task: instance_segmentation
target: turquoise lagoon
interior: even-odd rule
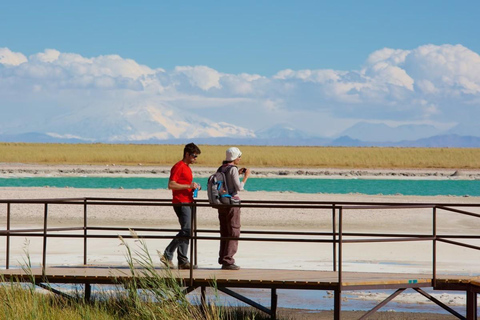
[[[344,194],[355,193],[373,195],[381,194],[388,195],[400,194],[405,195],[433,196],[437,195],[472,196],[480,196],[480,180],[443,180],[383,179],[331,179],[283,178],[249,178],[246,190],[252,191],[273,191],[282,192],[315,193]],[[77,188],[146,189],[167,189],[168,178],[140,177],[24,177],[18,178],[10,177],[8,178],[0,178],[0,187],[55,187],[62,188],[66,187]],[[207,178],[198,178],[194,180],[202,185],[206,186]]]

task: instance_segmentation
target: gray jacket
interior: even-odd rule
[[[227,180],[228,190],[229,194],[233,196],[239,196],[239,191],[245,190],[244,189],[244,183],[240,181],[238,169],[236,166],[232,165],[223,165],[222,168]],[[230,167],[226,172],[226,167]]]

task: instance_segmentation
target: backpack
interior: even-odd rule
[[[232,198],[228,191],[228,187],[226,175],[231,169],[234,166],[227,166],[225,170],[222,165],[217,171],[209,177],[207,185],[207,192],[209,203],[212,205],[238,205],[240,202],[240,200]]]

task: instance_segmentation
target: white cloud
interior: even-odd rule
[[[410,52],[410,51],[406,50],[386,48],[378,50],[369,55],[366,62],[367,65],[373,65],[384,62],[390,65],[396,66],[400,65],[404,63],[405,59]]]
[[[197,66],[193,67],[187,66],[180,66],[175,68],[176,73],[185,75],[192,86],[200,87],[199,88],[206,91],[212,88],[222,88],[219,82],[221,75],[219,72],[211,68],[204,66]]]
[[[269,111],[275,112],[279,111],[282,107],[283,106],[283,102],[280,100],[274,100],[268,99],[263,102],[264,107]]]
[[[272,78],[282,80],[294,79],[298,79],[307,82],[323,83],[339,81],[342,74],[346,73],[333,70],[303,70],[295,71],[290,69],[286,69],[279,72]]]
[[[256,85],[257,87],[261,81],[267,79],[259,75],[255,75],[245,74],[235,75],[223,74],[220,80],[221,86],[230,92],[236,95],[244,95],[255,94],[256,90]]]
[[[476,53],[460,45],[445,45],[441,46],[428,45],[412,50],[407,57],[405,63],[405,68],[407,72],[417,79],[428,80],[434,84],[437,88],[442,88],[446,89],[452,94],[456,91],[461,92],[465,89],[470,90],[469,88],[464,86],[465,80],[471,83],[480,84],[480,56]]]
[[[167,103],[180,113],[205,116],[215,123],[228,122],[235,124],[235,132],[240,133],[238,124],[253,129],[262,128],[273,119],[278,119],[277,113],[281,112],[283,119],[300,114],[323,117],[327,114],[334,118],[350,119],[365,119],[381,121],[431,121],[439,123],[461,122],[465,117],[480,118],[480,56],[462,45],[425,45],[411,50],[383,48],[370,54],[365,63],[359,70],[282,70],[270,77],[253,74],[225,74],[206,66],[180,66],[172,70],[154,69],[117,55],[86,57],[73,53],[63,53],[53,49],[31,55],[28,59],[21,53],[12,52],[9,48],[0,48],[0,109],[3,117],[0,121],[2,128],[7,128],[26,115],[39,121],[48,116],[71,113],[95,105],[98,109],[107,104],[113,109],[125,103],[139,106],[148,100],[151,105]],[[229,130],[223,125],[219,131],[211,127],[207,130],[197,129],[202,134],[220,135]],[[164,123],[165,126],[178,126],[171,129],[175,136],[182,135],[183,125]],[[306,131],[318,131],[324,128],[308,127]],[[331,128],[336,125],[330,120]],[[311,118],[308,123],[316,122]]]
[[[33,55],[30,57],[31,61],[37,61],[41,62],[52,63],[56,61],[59,57],[61,53],[59,51],[52,49],[47,49],[42,53],[40,53]]]
[[[392,85],[402,87],[412,91],[413,89],[414,80],[407,74],[405,70],[399,67],[390,65],[385,62],[379,62],[372,66],[369,70],[365,70],[377,84],[379,88],[384,85]]]
[[[438,93],[438,90],[432,82],[428,80],[424,79],[420,79],[416,81],[415,84],[417,86],[421,93],[426,94],[424,95],[434,94]]]
[[[27,58],[21,53],[12,52],[10,49],[6,48],[0,48],[0,64],[6,65],[17,66],[25,62],[27,62]]]

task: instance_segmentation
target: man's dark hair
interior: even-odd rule
[[[186,155],[186,153],[189,153],[190,155],[195,154],[201,154],[201,151],[197,145],[196,146],[193,142],[186,145],[185,144],[183,155],[184,158]]]

